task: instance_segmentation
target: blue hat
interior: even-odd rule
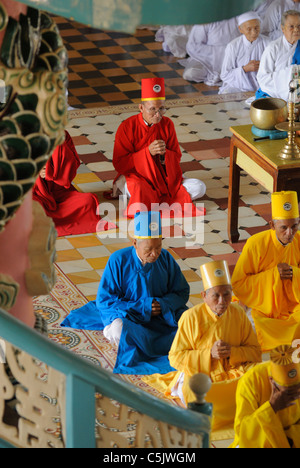
[[[134,237],[137,239],[161,238],[162,236],[161,215],[160,212],[155,212],[149,211],[151,212],[139,212],[135,214],[134,223]]]

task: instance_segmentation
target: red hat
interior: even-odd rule
[[[142,82],[142,95],[141,100],[143,101],[164,100],[165,100],[165,91],[164,78],[145,78],[147,79],[142,79],[141,84]]]

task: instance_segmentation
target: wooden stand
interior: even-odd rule
[[[271,193],[276,191],[289,190],[296,190],[300,196],[300,158],[289,159],[278,157],[284,145],[284,140],[266,140],[255,142],[251,129],[252,125],[241,126],[231,127],[232,134],[230,152],[230,164],[228,206],[228,232],[229,240],[234,243],[238,241],[239,237],[238,226],[238,211],[240,195],[240,175],[242,169]]]

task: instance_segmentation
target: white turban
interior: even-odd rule
[[[251,20],[257,20],[261,21],[261,19],[257,13],[252,11],[245,13],[239,16],[238,19],[238,26],[240,26],[244,23]]]

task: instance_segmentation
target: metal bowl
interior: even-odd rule
[[[256,100],[251,104],[250,111],[250,117],[254,125],[258,128],[264,130],[270,130],[274,129],[276,124],[287,121],[288,117],[288,110],[286,101],[278,98],[262,98]]]

